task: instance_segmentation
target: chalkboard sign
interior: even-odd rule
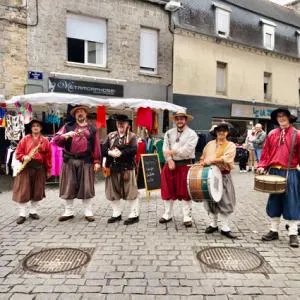
[[[160,171],[161,173],[159,158],[157,154],[143,154],[140,159],[140,163],[139,163],[137,180],[138,188],[140,189],[144,189],[144,188],[148,191],[152,191],[160,189],[161,185],[161,180]]]

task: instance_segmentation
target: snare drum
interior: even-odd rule
[[[281,176],[275,175],[257,175],[256,177],[255,175],[254,189],[257,191],[274,194],[280,194],[285,192],[286,188],[286,178]]]
[[[223,192],[223,182],[222,175],[218,167],[214,166],[201,167],[200,165],[193,165],[190,169],[188,173],[187,180],[187,187],[189,195],[192,200],[196,202],[201,202],[205,200],[217,202],[221,200]]]

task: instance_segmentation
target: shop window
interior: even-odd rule
[[[97,65],[102,67],[106,67],[106,45],[107,27],[106,20],[71,14],[67,14],[67,29],[66,27],[67,34],[67,60],[70,62],[74,62],[78,63],[87,64]]]
[[[270,73],[265,72],[264,75],[264,99],[270,101],[272,97],[272,74]]]
[[[218,2],[213,2],[213,6],[215,7],[215,26],[216,34],[222,37],[226,38],[229,36],[230,32],[230,17],[231,9],[230,7]]]
[[[261,18],[261,22],[263,25],[263,44],[266,49],[273,50],[275,46],[275,32],[276,24],[273,22],[268,20],[262,19]]]
[[[158,30],[141,27],[140,38],[140,70],[141,72],[152,73],[157,74],[158,58]]]
[[[221,62],[217,62],[217,67],[216,86],[216,93],[219,94],[226,95],[227,93],[227,63]]]

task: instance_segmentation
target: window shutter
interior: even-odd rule
[[[140,67],[146,70],[147,68],[150,71],[154,72],[157,70],[157,66],[158,38],[158,31],[153,29],[141,28],[140,45]]]
[[[217,18],[216,22],[217,28],[217,33],[219,34],[223,34],[226,36],[230,35],[229,34],[230,20],[230,13],[227,11],[217,8],[216,10]]]
[[[106,42],[106,20],[102,19],[98,19],[84,16],[72,14],[67,14],[67,20],[66,29],[67,37],[70,38],[85,40],[90,41],[97,42],[105,44]]]

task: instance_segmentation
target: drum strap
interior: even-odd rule
[[[297,132],[297,131],[295,128],[292,136],[291,149],[290,151],[288,163],[286,175],[286,180],[288,183],[288,178],[289,172],[291,165],[292,158],[293,156],[295,143]],[[288,188],[286,188],[286,193],[288,193]]]

